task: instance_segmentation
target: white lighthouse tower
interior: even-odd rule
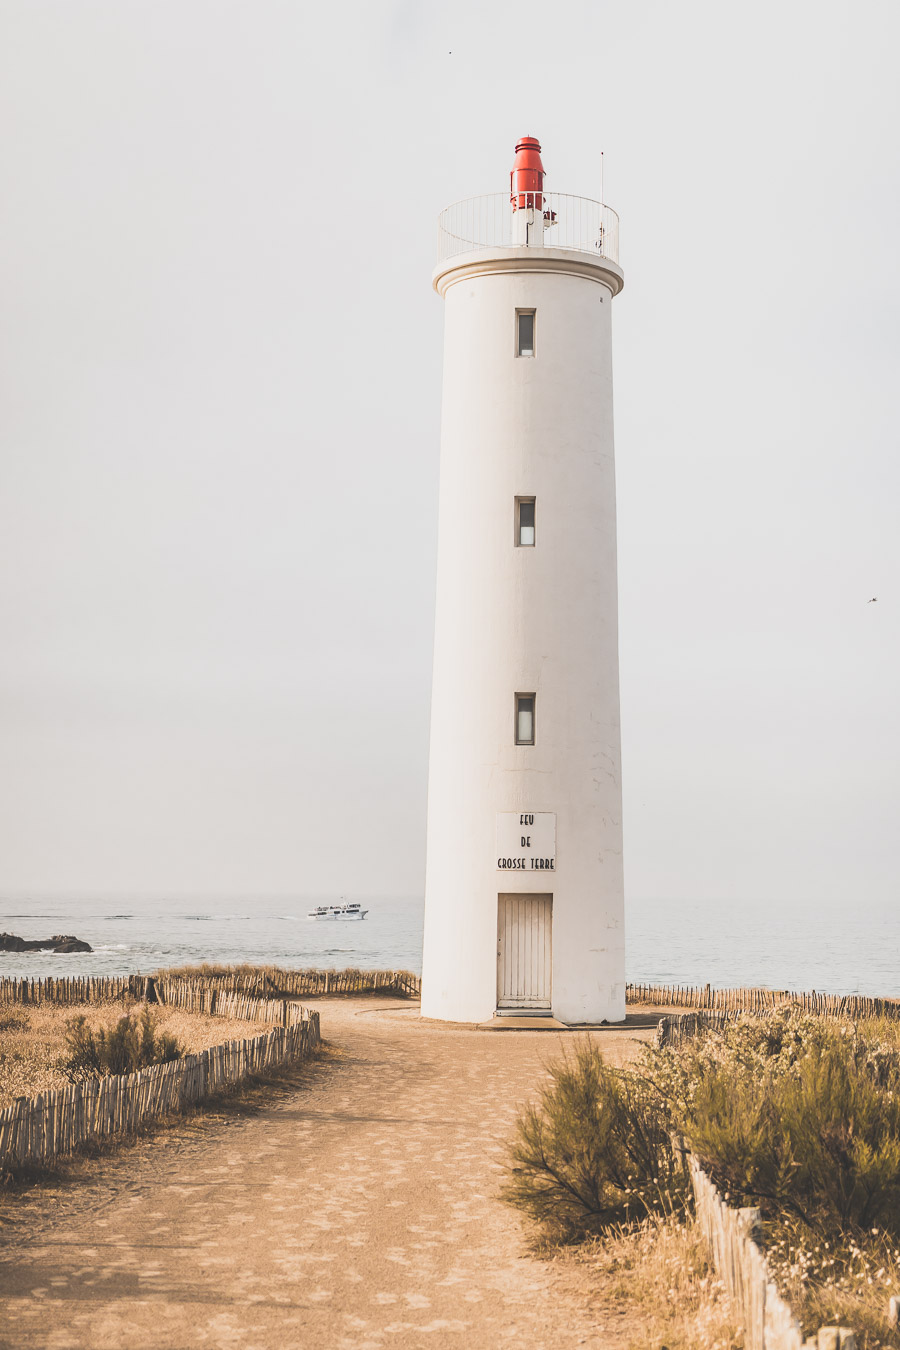
[[[426,1017],[471,1022],[499,1016],[551,1015],[568,1024],[623,1020],[625,1001],[611,302],[622,287],[616,213],[590,199],[545,192],[539,141],[526,136],[517,144],[510,191],[458,203],[441,213],[434,287],[445,300],[445,323],[437,596],[429,781],[422,1013]]]

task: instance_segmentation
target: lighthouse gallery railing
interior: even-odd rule
[[[595,200],[568,194],[543,192],[523,194],[528,200],[525,208],[544,221],[543,246],[587,253],[619,263],[619,218],[614,210]],[[445,207],[438,219],[438,263],[460,254],[479,250],[520,246],[515,230],[515,216],[508,191],[466,199]]]

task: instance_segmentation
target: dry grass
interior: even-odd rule
[[[156,978],[211,980],[236,978],[244,980],[255,980],[278,984],[282,977],[303,976],[318,978],[327,975],[331,977],[348,976],[363,976],[374,973],[388,973],[364,970],[356,967],[326,968],[308,967],[284,968],[273,965],[256,965],[248,963],[228,964],[202,962],[194,964],[160,968],[155,973]],[[403,975],[410,972],[395,972]]]
[[[624,1317],[624,1325],[640,1327],[628,1350],[741,1350],[744,1342],[737,1315],[710,1263],[702,1235],[694,1222],[653,1218],[636,1227],[616,1229],[577,1249],[572,1258],[591,1266],[605,1307],[612,1307]]]
[[[884,1016],[859,1019],[855,1024],[860,1034],[868,1041],[878,1042],[895,1049],[900,1048],[900,1020]]]
[[[855,1239],[841,1235],[830,1241],[810,1233],[797,1221],[786,1220],[779,1225],[770,1222],[766,1255],[776,1283],[809,1334],[822,1325],[842,1325],[855,1329],[859,1350],[876,1350],[900,1346],[900,1329],[891,1329],[888,1322],[888,1307],[891,1296],[900,1296],[900,1241],[877,1229]]]
[[[227,964],[206,962],[159,968],[155,973],[155,978],[163,978],[197,980],[217,979],[233,977],[244,979],[254,978],[271,980],[281,973],[281,968],[271,965],[261,966],[248,963]]]
[[[387,972],[350,967],[338,968],[283,968],[273,965],[231,964],[203,963],[162,968],[155,972],[156,979],[181,979],[193,981],[207,981],[225,987],[264,989],[265,995],[304,997],[304,992],[297,993],[297,980],[320,981],[326,976],[330,977],[331,986],[328,996],[345,998],[381,996],[390,997],[414,997],[408,993],[395,987],[383,986],[376,988],[370,985],[356,990],[334,989],[335,981],[346,977],[362,979]],[[408,971],[393,971],[393,975],[413,981],[418,977]],[[315,998],[324,997],[324,993],[316,992]]]
[[[118,1001],[103,1004],[57,1005],[0,1005],[0,1110],[17,1098],[65,1086],[69,1082],[60,1064],[66,1056],[66,1031],[68,1022],[77,1015],[84,1015],[91,1027],[112,1028],[126,1012],[141,1011],[143,1004],[131,1001]],[[246,1038],[272,1029],[270,1024],[211,1016],[158,1006],[152,1010],[157,1031],[172,1035],[187,1053],[194,1053],[229,1040]]]

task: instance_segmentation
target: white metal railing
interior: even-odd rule
[[[527,245],[567,249],[603,257],[617,263],[619,254],[619,219],[615,211],[599,202],[575,195],[546,192],[519,194],[520,208],[514,211],[507,191],[466,199],[450,205],[441,212],[438,221],[438,262],[472,251]]]

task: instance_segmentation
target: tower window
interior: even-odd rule
[[[515,694],[515,713],[516,745],[533,745],[535,741],[535,694]]]
[[[516,310],[516,327],[517,335],[516,352],[519,357],[533,357],[535,350],[534,344],[535,338],[535,311]]]
[[[535,545],[535,498],[516,498],[516,546],[530,547]]]

